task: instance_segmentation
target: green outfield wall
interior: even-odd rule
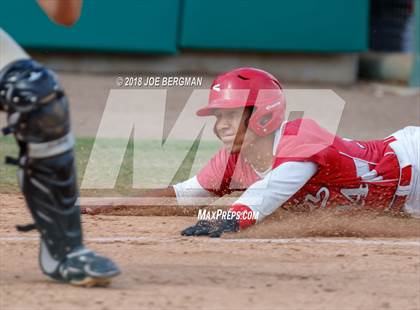
[[[28,48],[85,50],[102,51],[112,51],[157,53],[175,53],[177,49],[178,27],[179,21],[181,0],[84,0],[82,14],[78,23],[70,28],[58,26],[50,22],[48,18],[38,6],[35,0],[2,0],[0,8],[0,25],[16,39],[19,43]]]
[[[194,49],[229,49],[262,51],[325,52],[356,52],[368,50],[368,0],[343,1],[339,0],[302,0],[298,1],[278,0],[94,0],[85,0],[81,20],[72,29],[53,25],[37,5],[35,0],[2,1],[0,9],[0,25],[26,48],[114,51],[156,53],[175,53],[183,48]]]
[[[339,52],[351,52],[368,50],[368,26],[369,0],[362,0],[343,1],[339,0],[324,0],[320,1],[310,0],[291,1],[281,0],[261,0],[257,1],[245,0],[226,1],[222,0],[184,0],[182,28],[180,34],[180,46],[190,48],[221,49],[237,49],[279,51]]]

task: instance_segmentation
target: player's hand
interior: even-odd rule
[[[208,236],[213,238],[217,238],[221,236],[225,232],[237,232],[239,229],[239,222],[235,219],[231,219],[229,220],[222,220],[212,221],[200,220],[194,225],[183,230],[181,233],[184,236]]]

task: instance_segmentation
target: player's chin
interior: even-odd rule
[[[223,143],[225,147],[228,147],[233,145],[234,143],[234,136],[222,136],[224,137],[220,137],[221,142]]]
[[[225,144],[224,143],[225,148],[231,152],[232,153],[236,153],[241,151],[241,146],[240,144],[236,144],[232,142],[233,143]]]

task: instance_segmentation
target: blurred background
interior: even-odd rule
[[[280,0],[84,0],[81,19],[72,27],[59,26],[51,22],[34,0],[2,1],[0,12],[0,25],[37,60],[57,71],[71,102],[75,132],[78,137],[95,137],[111,89],[121,88],[115,83],[118,76],[188,76],[203,77],[203,88],[207,88],[216,74],[241,66],[252,66],[267,70],[277,76],[286,88],[309,89],[331,89],[347,102],[337,133],[343,136],[364,139],[371,139],[386,136],[407,125],[420,125],[420,59],[419,55],[420,21],[420,0],[325,0],[321,1],[309,0],[292,1]],[[179,114],[194,89],[190,87],[169,87],[167,91],[167,106],[165,114],[165,136],[169,133]],[[4,115],[0,115],[0,125],[4,120]]]
[[[121,1],[103,0],[85,0],[81,18],[73,28],[62,27],[52,24],[37,5],[35,0],[14,1],[3,1],[0,13],[0,25],[37,58],[57,70],[91,72],[184,73],[215,74],[230,68],[244,65],[255,66],[269,70],[283,80],[298,82],[322,82],[340,84],[351,84],[361,78],[396,82],[404,85],[419,86],[419,0],[355,0],[349,1],[327,0],[320,1],[308,0],[293,1],[279,0],[125,0]]]

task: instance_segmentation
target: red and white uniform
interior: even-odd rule
[[[287,208],[304,202],[315,207],[336,207],[355,206],[383,209],[387,208],[398,209],[404,207],[407,212],[414,215],[420,215],[420,167],[420,127],[407,127],[385,139],[366,141],[349,140],[333,135],[318,125],[315,121],[308,119],[299,119],[284,123],[276,133],[273,149],[274,161],[272,169],[262,174],[257,172],[239,153],[231,154],[226,148],[222,148],[195,177],[174,186],[178,198],[181,202],[185,197],[198,196],[222,196],[237,190],[245,191],[233,205],[246,206],[258,214],[260,220],[282,206]]]

